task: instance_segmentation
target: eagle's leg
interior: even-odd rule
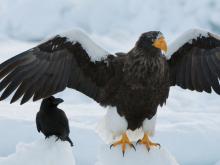
[[[145,133],[143,138],[137,141],[137,144],[141,144],[145,145],[149,152],[151,148],[154,147],[159,147],[160,149],[160,144],[158,143],[153,143],[150,139],[148,134],[146,133]]]
[[[136,150],[133,144],[132,145],[132,141],[131,143],[126,133],[125,132],[122,136],[121,140],[118,141],[114,143],[110,146],[110,150],[112,146],[114,147],[118,145],[121,145],[122,149],[123,156],[124,156],[126,148],[126,144],[127,144],[135,150]]]

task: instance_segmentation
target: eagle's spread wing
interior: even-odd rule
[[[205,91],[209,93],[213,90],[220,95],[220,87],[219,83],[220,73],[220,37],[215,34],[201,30],[196,29],[188,31],[184,34],[172,44],[170,50],[167,55],[171,58],[167,60],[170,66],[171,80],[171,85],[177,85],[185,89],[195,90],[200,92]]]
[[[91,41],[89,37],[80,31],[72,31],[72,32],[60,35],[58,35],[47,41],[8,60],[1,64],[0,65],[0,79],[2,80],[0,84],[0,91],[5,89],[0,98],[2,100],[6,98],[14,91],[16,91],[11,101],[14,102],[23,96],[21,103],[22,104],[28,101],[33,96],[33,101],[47,97],[63,90],[67,87],[75,89],[81,92],[97,101],[98,94],[102,88],[111,76],[108,66],[108,59],[114,57]]]

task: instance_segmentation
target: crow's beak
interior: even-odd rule
[[[56,106],[57,105],[63,102],[64,102],[64,100],[60,98],[56,98],[53,102]]]
[[[166,42],[164,37],[163,36],[154,41],[153,46],[162,50],[165,52],[167,52],[167,48],[168,50]]]

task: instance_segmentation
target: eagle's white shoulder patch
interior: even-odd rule
[[[103,49],[93,41],[90,38],[86,33],[82,31],[77,29],[78,30],[74,30],[70,31],[60,34],[59,35],[59,36],[68,38],[67,39],[67,41],[72,42],[74,45],[77,42],[81,44],[82,47],[87,53],[91,59],[91,61],[96,62],[94,61],[99,61],[106,58],[107,54],[108,56],[109,54],[110,53]]]
[[[181,35],[173,42],[169,45],[168,50],[166,54],[166,58],[169,59],[171,58],[172,54],[173,54],[181,47],[185,44],[188,43],[192,43],[193,38],[194,39],[197,39],[199,37],[208,37],[209,33],[210,32],[200,29],[191,29],[187,31]]]

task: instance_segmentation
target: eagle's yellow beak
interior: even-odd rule
[[[161,38],[156,39],[153,44],[153,46],[162,50],[165,52],[167,52],[168,48],[164,37],[159,37]]]

